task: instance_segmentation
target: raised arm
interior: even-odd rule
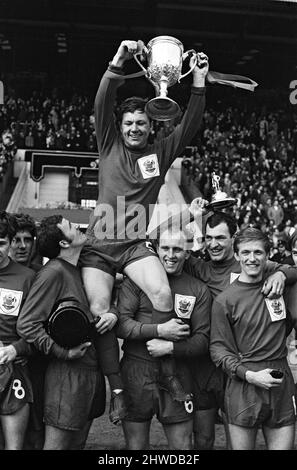
[[[109,65],[101,80],[95,99],[94,107],[95,119],[95,127],[99,153],[102,158],[103,151],[111,146],[114,140],[116,133],[116,127],[113,113],[116,100],[117,90],[124,82],[124,78],[120,78],[124,73],[122,69],[125,62],[133,57],[134,51],[142,50],[143,44],[141,41],[122,41],[115,55]]]
[[[197,56],[198,60],[197,64],[193,71],[193,81],[191,91],[191,96],[186,110],[181,121],[181,122],[169,136],[161,142],[164,147],[167,163],[169,166],[175,159],[182,152],[186,145],[190,145],[191,141],[199,129],[201,125],[205,104],[205,79],[209,68],[207,56],[203,53],[198,53]],[[190,66],[193,65],[194,58],[192,57],[190,62]]]

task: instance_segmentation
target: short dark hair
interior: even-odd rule
[[[117,119],[119,123],[121,123],[123,118],[124,114],[129,112],[133,113],[138,110],[144,113],[145,113],[145,108],[147,101],[144,99],[140,97],[133,96],[133,97],[128,98],[121,103],[118,110],[117,115]]]
[[[34,220],[30,215],[22,213],[12,213],[11,216],[13,220],[16,232],[21,231],[25,231],[25,230],[29,232],[33,238],[36,236],[36,225]]]
[[[206,222],[206,226],[208,225],[210,228],[214,228],[222,223],[225,223],[228,227],[229,232],[231,237],[233,237],[236,232],[237,232],[238,228],[237,222],[235,218],[228,214],[224,212],[216,212],[208,218]]]
[[[62,240],[67,240],[67,239],[61,230],[57,226],[57,224],[62,222],[64,216],[60,215],[54,215],[46,218],[42,219],[39,229],[37,239],[37,248],[41,256],[51,259],[55,258],[59,255],[60,251],[60,246],[59,242]]]
[[[13,220],[10,214],[4,211],[3,211],[1,212],[0,213],[0,237],[3,238],[8,237],[8,238],[11,244],[13,238],[15,235],[16,231],[14,225]]]
[[[236,233],[233,244],[234,252],[238,254],[240,244],[246,242],[252,242],[259,241],[263,242],[264,247],[266,254],[268,254],[270,250],[271,246],[271,242],[267,235],[264,233],[259,229],[252,227],[248,227],[244,229],[243,229]]]

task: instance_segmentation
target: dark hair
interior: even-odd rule
[[[222,212],[216,212],[208,218],[206,222],[206,227],[207,225],[211,228],[214,228],[224,222],[227,226],[231,237],[233,237],[236,232],[237,232],[238,228],[237,222],[235,218],[226,213]]]
[[[61,215],[54,215],[46,218],[42,219],[39,229],[37,239],[37,248],[41,256],[44,256],[50,259],[55,258],[59,255],[60,251],[60,246],[59,242],[62,240],[68,240],[63,233],[57,226],[57,224],[62,222],[63,216]]]
[[[11,214],[15,228],[16,232],[21,231],[25,231],[25,230],[29,232],[33,238],[36,236],[36,225],[34,220],[30,215],[21,213],[13,213],[15,214]]]
[[[117,115],[117,119],[119,123],[121,123],[123,118],[124,114],[129,112],[133,113],[138,110],[144,113],[145,113],[145,108],[147,101],[144,99],[140,97],[133,96],[133,97],[128,98],[121,103],[118,110]]]
[[[268,254],[270,250],[271,246],[271,242],[266,234],[265,234],[260,230],[256,228],[252,227],[248,227],[237,232],[234,238],[233,249],[234,247],[234,252],[238,254],[240,244],[246,242],[252,242],[259,241],[263,242],[264,248],[266,253]]]
[[[8,237],[10,244],[16,232],[14,225],[11,215],[4,211],[3,211],[1,212],[0,213],[0,237],[3,238]]]

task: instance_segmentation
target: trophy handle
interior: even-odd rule
[[[133,56],[135,60],[143,71],[144,71],[147,76],[147,70],[141,63],[137,56],[141,56],[144,52],[147,56],[148,52],[148,50],[145,46],[142,50],[143,51],[140,51],[134,54]]]
[[[179,77],[178,82],[180,82],[180,80],[192,72],[197,64],[197,55],[195,50],[192,49],[187,51],[183,54],[182,58],[183,62],[191,53],[191,55],[195,55],[195,59],[194,64],[190,69],[189,71]]]

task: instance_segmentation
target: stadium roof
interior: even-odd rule
[[[82,67],[87,74],[88,68],[95,68],[100,72],[100,67],[105,67],[122,39],[142,39],[146,43],[155,36],[168,35],[176,37],[182,41],[186,49],[191,48],[204,51],[209,55],[213,70],[253,76],[258,82],[267,81],[273,84],[283,84],[297,78],[297,3],[288,1],[234,0],[29,0],[2,0],[0,6],[0,71],[16,71],[31,69],[47,72],[49,67],[62,68],[67,66],[70,74],[78,73]]]

